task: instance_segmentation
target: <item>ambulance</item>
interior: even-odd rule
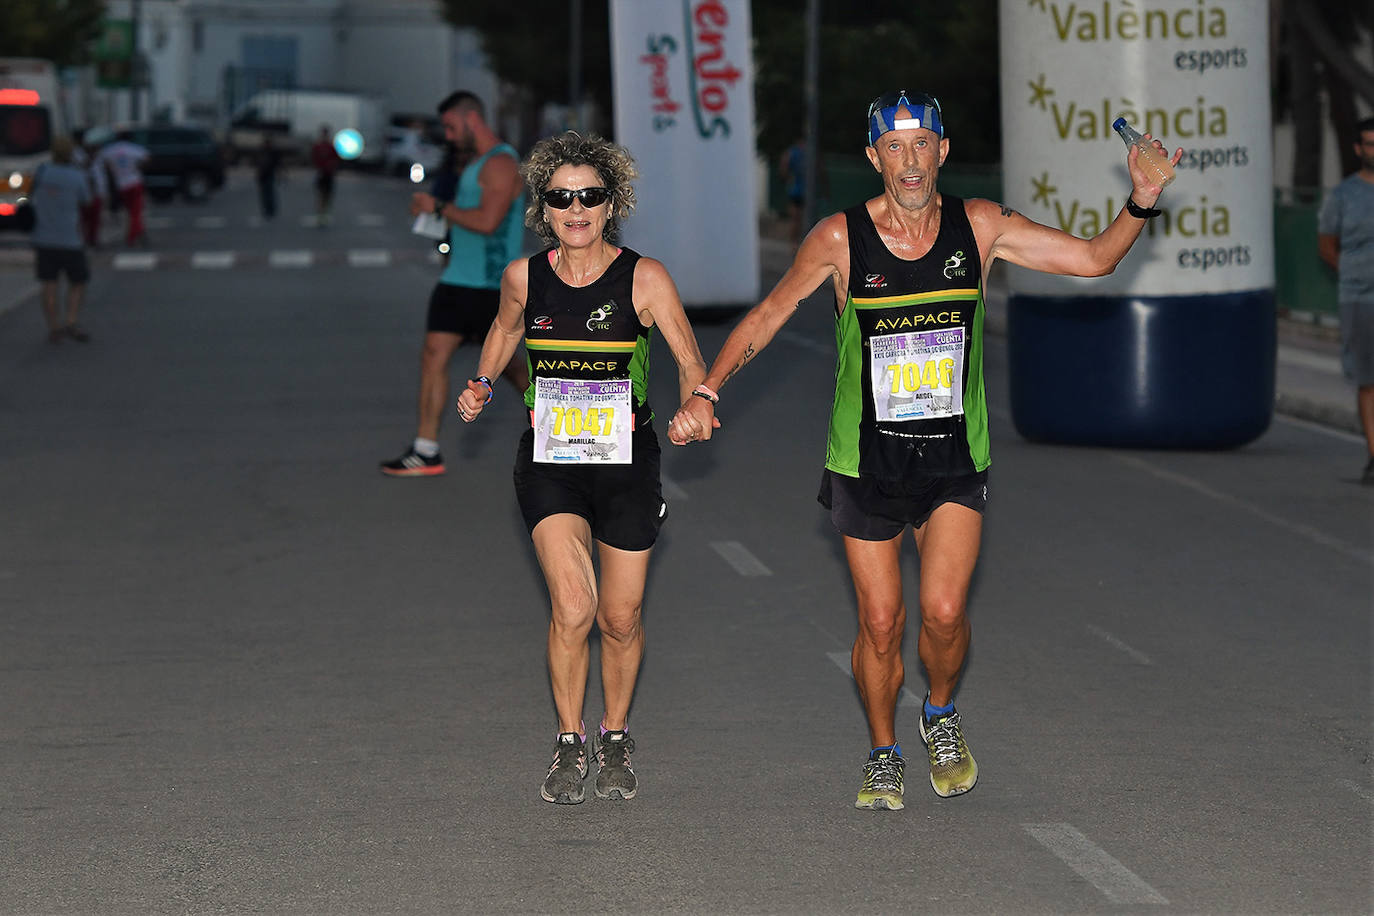
[[[52,139],[66,132],[59,102],[59,81],[56,67],[49,61],[30,58],[0,58],[0,232],[18,229],[16,214],[19,205],[24,202],[37,166],[51,158]]]

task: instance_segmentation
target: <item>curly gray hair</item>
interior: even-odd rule
[[[570,130],[537,142],[519,170],[530,195],[524,222],[544,243],[557,244],[557,238],[551,225],[544,220],[541,196],[556,170],[563,165],[589,166],[595,170],[603,183],[611,192],[606,223],[601,236],[608,242],[617,242],[621,223],[634,209],[636,199],[632,181],[640,175],[628,149],[594,135],[583,136]]]

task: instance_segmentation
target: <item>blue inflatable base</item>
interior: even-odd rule
[[[1008,300],[1008,337],[1011,405],[1014,425],[1021,436],[1034,441],[1114,447],[1218,449],[1242,446],[1263,434],[1272,420],[1275,393],[1276,315],[1272,289],[1237,293],[1162,297],[1048,297],[1013,295]]]

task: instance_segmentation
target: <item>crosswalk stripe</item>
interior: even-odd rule
[[[119,252],[112,257],[111,266],[117,270],[150,270],[157,266],[158,256],[154,253],[134,252]]]
[[[391,261],[390,251],[383,249],[352,249],[347,252],[347,261],[350,266],[357,267],[385,267],[390,265]]]
[[[203,251],[193,253],[191,259],[191,267],[205,269],[227,269],[234,266],[236,258],[235,251]]]
[[[313,252],[309,250],[274,250],[269,253],[268,264],[273,267],[294,267],[303,268],[310,267],[313,262]]]

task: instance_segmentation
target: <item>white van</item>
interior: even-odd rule
[[[16,208],[26,198],[36,167],[50,158],[53,138],[66,132],[59,100],[59,82],[55,66],[49,61],[30,58],[0,58],[0,230],[17,229]]]
[[[385,131],[388,120],[385,102],[379,97],[353,93],[315,90],[273,89],[255,93],[233,114],[228,135],[228,152],[232,160],[250,154],[261,147],[264,135],[272,135],[274,145],[281,147],[286,154],[308,159],[309,150],[317,138],[321,127],[327,124],[332,135],[347,128],[357,131],[363,140],[362,150],[356,161],[365,165],[381,165],[385,154]]]

